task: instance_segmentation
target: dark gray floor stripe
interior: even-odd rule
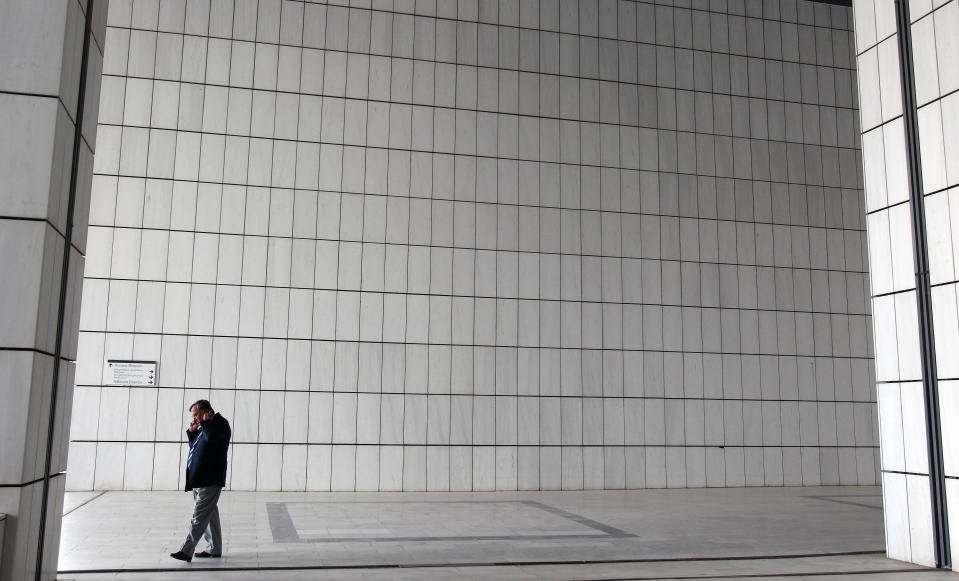
[[[619,529],[576,514],[535,501],[533,500],[521,501],[526,504],[557,515],[591,528],[599,530],[612,537],[636,537],[637,535],[623,531]]]
[[[83,502],[62,515],[64,517],[70,514],[83,507],[106,494],[109,491],[103,491],[95,496]]]
[[[326,543],[371,542],[381,543],[398,542],[427,542],[442,541],[447,542],[541,540],[588,539],[609,538],[634,538],[636,535],[579,515],[535,501],[527,500],[476,500],[429,501],[433,504],[520,504],[547,512],[597,531],[604,534],[579,533],[535,535],[493,535],[415,536],[356,537],[300,537],[288,509],[288,504],[383,504],[416,504],[428,501],[353,501],[321,502],[297,501],[288,503],[284,502],[267,502],[267,511],[274,542],[279,543]]]

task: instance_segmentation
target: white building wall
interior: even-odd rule
[[[850,9],[801,1],[694,0],[677,7],[630,1],[407,1],[354,3],[351,7],[293,0],[113,0],[109,16],[82,316],[68,485],[73,489],[173,489],[181,487],[187,405],[205,397],[234,424],[230,487],[249,490],[493,490],[841,484],[874,484],[878,461],[855,73]],[[106,359],[157,360],[158,388],[104,386]]]
[[[863,155],[875,329],[876,359],[882,451],[882,478],[886,520],[887,549],[890,557],[934,566],[932,514],[916,296],[915,268],[902,111],[902,100],[894,2],[856,0],[855,11],[860,82]],[[959,78],[958,1],[910,1],[922,175],[932,289],[932,301],[948,502],[955,560],[959,535],[959,435],[954,422],[959,412],[959,318],[957,314],[956,284],[959,259]]]

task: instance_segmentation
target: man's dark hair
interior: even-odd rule
[[[188,409],[192,409],[195,406],[199,412],[209,411],[214,411],[209,401],[204,399],[200,399],[193,403]]]

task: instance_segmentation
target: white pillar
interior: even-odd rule
[[[80,297],[104,36],[107,0],[0,0],[0,161],[0,340],[0,513],[7,514],[2,544],[1,581],[35,579],[40,546],[43,550],[41,579],[54,579],[56,575]],[[87,60],[83,58],[88,3],[92,3],[91,31]],[[82,139],[75,145],[77,118],[82,122]],[[88,62],[85,84],[82,63]],[[68,284],[61,289],[65,271]],[[41,513],[46,496],[46,517]],[[68,225],[73,215],[75,229]]]
[[[930,484],[930,469],[919,321],[906,136],[895,5],[893,0],[857,0],[854,4],[862,138],[873,311],[887,551],[891,558],[934,566],[934,514]],[[959,320],[956,291],[959,274],[959,148],[959,46],[955,32],[959,24],[959,0],[941,2],[909,2],[919,148],[931,296],[936,371],[934,381],[938,388],[947,512],[951,513],[952,547],[959,537],[959,429],[955,426],[959,408]],[[953,563],[959,554],[956,547],[952,551]]]

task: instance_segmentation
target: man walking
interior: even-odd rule
[[[186,491],[193,491],[195,504],[189,532],[179,551],[171,554],[173,558],[188,562],[195,556],[199,558],[219,558],[222,554],[222,537],[217,503],[226,479],[227,453],[231,432],[229,422],[213,410],[209,401],[199,400],[190,406],[191,421],[187,433],[190,446],[186,464]],[[209,545],[208,550],[192,553],[202,536]]]

